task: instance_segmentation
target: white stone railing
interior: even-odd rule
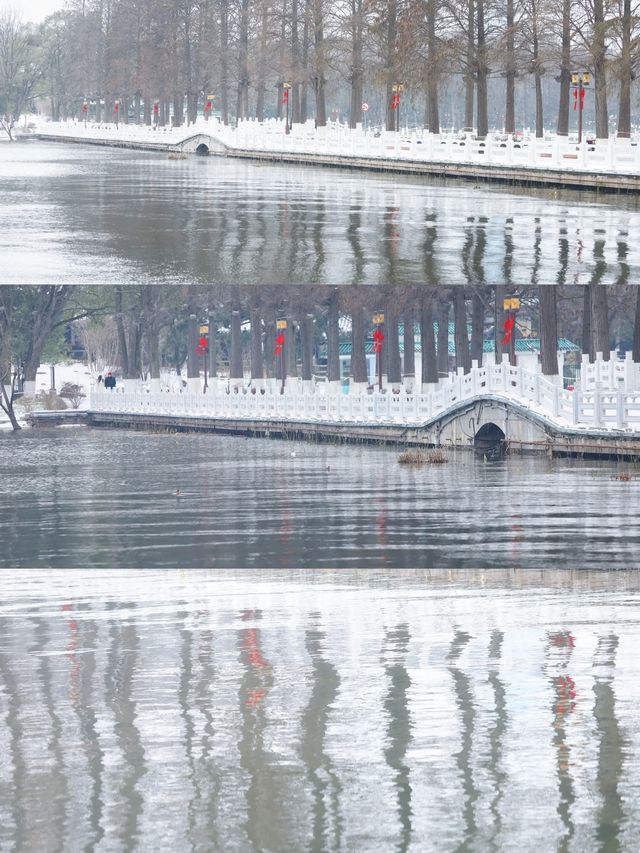
[[[95,141],[143,142],[148,145],[180,144],[197,134],[209,135],[229,148],[277,154],[289,153],[402,161],[470,164],[614,174],[640,174],[640,141],[636,138],[587,141],[586,136],[580,145],[566,137],[548,136],[539,140],[533,136],[514,137],[494,133],[479,141],[470,134],[442,133],[437,136],[420,129],[398,133],[383,131],[377,135],[361,128],[353,129],[335,122],[324,128],[315,128],[313,122],[293,125],[289,134],[285,133],[283,120],[271,119],[261,123],[255,120],[240,121],[236,129],[225,125],[216,119],[205,121],[201,116],[195,123],[177,128],[155,128],[142,125],[121,124],[117,127],[109,123],[101,124],[77,122],[42,123],[38,131],[42,135],[70,137]]]
[[[615,369],[610,372],[614,378],[609,387],[599,383],[593,388],[564,390],[559,381],[509,364],[506,358],[501,364],[478,367],[475,363],[469,374],[461,371],[421,394],[387,388],[386,393],[354,391],[345,394],[324,383],[311,392],[301,393],[297,385],[292,385],[282,394],[269,390],[243,389],[202,393],[171,391],[154,392],[120,387],[113,391],[101,389],[91,392],[90,407],[92,411],[232,419],[368,424],[422,425],[446,413],[461,403],[490,395],[521,404],[532,412],[547,418],[560,428],[573,427],[640,431],[640,391],[617,381]]]

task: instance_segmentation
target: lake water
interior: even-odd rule
[[[67,427],[59,429],[0,432],[0,567],[120,567],[125,568],[192,567],[467,568],[626,568],[640,565],[640,473],[637,467],[613,463],[516,457],[488,463],[463,450],[451,455],[449,464],[408,467],[397,464],[398,449],[355,445],[344,446],[200,434],[160,434]],[[614,479],[623,470],[633,474],[629,482]]]
[[[520,191],[494,186],[309,167],[296,167],[214,157],[170,161],[167,154],[35,141],[21,144],[0,143],[0,282],[24,284],[79,283],[352,284],[451,284],[622,283],[640,276],[640,247],[633,237],[640,228],[637,197],[549,191]]]
[[[92,570],[0,572],[0,846],[3,850],[284,851],[635,851],[638,847],[640,787],[640,583],[634,572],[495,571],[223,570],[110,571]],[[50,472],[40,516],[43,539],[50,538],[55,475]],[[563,477],[560,468],[544,474],[577,483],[587,470]],[[113,501],[109,477],[104,477],[101,501]],[[121,516],[115,511],[112,533],[118,542]],[[110,466],[110,457],[95,460],[96,470]],[[80,510],[76,526],[89,523]],[[86,462],[78,453],[76,474]]]

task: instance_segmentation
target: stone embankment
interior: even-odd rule
[[[470,134],[446,133],[435,135],[419,130],[398,133],[383,131],[377,134],[336,124],[316,129],[312,122],[293,126],[288,134],[282,121],[242,121],[234,129],[215,120],[199,119],[194,124],[177,128],[157,128],[135,125],[94,124],[77,122],[44,123],[38,131],[38,137],[69,142],[176,152],[190,152],[293,163],[394,172],[478,181],[495,181],[517,185],[598,190],[610,192],[636,192],[640,190],[640,145],[637,138],[596,140],[586,138],[579,144],[566,137],[517,137],[495,134],[479,139]]]

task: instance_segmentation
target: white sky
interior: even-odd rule
[[[23,21],[40,22],[48,15],[64,7],[64,0],[0,0],[0,9],[10,8],[16,11]]]

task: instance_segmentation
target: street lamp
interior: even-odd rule
[[[373,350],[376,356],[379,390],[382,391],[382,378],[383,374],[382,359],[382,350],[384,338],[384,334],[382,328],[385,318],[384,313],[377,313],[373,315],[373,323],[377,326],[373,333]]]
[[[396,111],[395,114],[396,119],[395,124],[395,129],[398,133],[400,129],[400,109],[401,95],[404,90],[404,85],[400,83],[394,83],[392,86],[392,92],[391,109]]]
[[[578,144],[581,144],[582,139],[583,114],[585,94],[585,87],[588,87],[590,83],[590,73],[586,71],[571,74],[571,84],[575,87],[573,92],[574,100],[573,110],[578,110],[579,115],[578,120]]]
[[[287,328],[287,319],[278,319],[276,322],[277,333],[275,343],[275,355],[280,357],[281,379],[281,389],[280,393],[284,395],[286,374],[284,349],[285,339],[285,331]]]
[[[207,374],[207,357],[209,346],[208,336],[209,330],[208,324],[203,324],[199,326],[199,333],[200,337],[196,352],[203,357],[204,379],[203,393],[206,393],[208,387]]]
[[[292,85],[292,84],[288,82],[283,82],[283,102],[285,105],[286,114],[285,121],[285,133],[289,134],[290,130],[289,123],[289,95]]]

